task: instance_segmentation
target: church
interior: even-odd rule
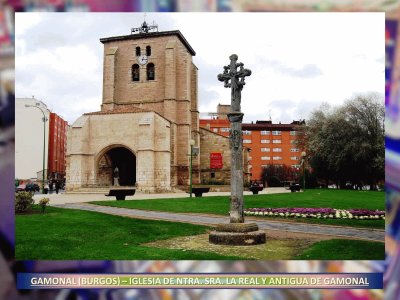
[[[207,183],[211,179],[229,181],[230,161],[229,139],[205,129],[199,128],[198,93],[198,70],[192,59],[197,54],[179,30],[157,32],[154,27],[144,22],[140,28],[133,28],[130,35],[101,38],[100,41],[104,46],[102,105],[99,111],[85,113],[74,122],[67,134],[66,177],[66,191],[78,191],[85,188],[108,187],[114,185],[114,170],[118,169],[118,185],[123,186],[135,186],[138,190],[146,192],[163,192],[189,186],[191,157],[193,183]],[[210,162],[217,152],[221,163]]]

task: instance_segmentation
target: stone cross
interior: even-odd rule
[[[214,244],[225,245],[235,245],[248,246],[266,243],[266,235],[264,231],[259,230],[257,223],[244,223],[243,195],[243,151],[242,124],[243,114],[240,108],[241,96],[241,92],[245,83],[245,77],[251,75],[250,69],[244,69],[243,63],[237,63],[238,57],[235,53],[230,56],[230,65],[224,67],[223,73],[217,76],[219,80],[224,82],[224,86],[231,89],[231,109],[228,118],[231,124],[230,137],[231,163],[231,191],[230,214],[230,223],[226,223],[218,224],[215,230],[210,232],[209,237],[209,242]]]
[[[224,66],[224,71],[222,74],[218,74],[218,80],[224,82],[224,87],[231,88],[231,108],[232,112],[241,112],[240,102],[241,104],[241,92],[245,83],[245,77],[251,75],[251,70],[247,69],[244,69],[244,63],[237,63],[238,57],[236,54],[232,54],[229,58],[230,60],[230,65]]]
[[[242,151],[243,147],[242,130],[242,124],[243,114],[240,107],[241,99],[241,92],[245,83],[244,81],[246,76],[250,76],[252,72],[248,69],[244,69],[243,63],[237,63],[238,57],[235,53],[230,56],[230,65],[222,67],[224,68],[223,73],[218,75],[218,80],[224,82],[224,86],[231,89],[231,110],[227,117],[231,123],[230,138],[231,160],[231,193],[230,216],[230,223],[244,223],[243,200],[243,158]]]

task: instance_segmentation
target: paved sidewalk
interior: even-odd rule
[[[69,204],[59,204],[54,206],[64,208],[77,209],[97,212],[121,216],[125,216],[135,218],[139,218],[155,220],[163,220],[196,224],[211,225],[211,226],[228,222],[228,216],[225,217],[213,215],[207,215],[180,213],[160,212],[121,208],[102,206],[85,203],[71,203]],[[256,222],[260,229],[296,232],[315,234],[331,235],[338,238],[343,237],[357,239],[376,241],[384,242],[385,231],[381,230],[360,229],[349,227],[344,227],[320,225],[316,225],[300,223],[283,222],[258,220],[249,217],[245,219],[248,221]]]
[[[50,199],[49,205],[55,205],[69,203],[78,203],[96,201],[115,200],[115,197],[107,197],[101,193],[67,193],[63,192],[58,194],[54,193],[50,194],[35,194],[33,198],[37,204],[41,198],[45,197]],[[126,197],[126,200],[144,200],[157,199],[180,198],[189,198],[189,194],[184,192],[174,193],[156,193],[150,194],[136,191],[135,195]],[[287,193],[291,191],[284,188],[277,187],[279,188],[266,188],[258,194],[266,194]],[[231,192],[211,192],[207,193],[203,193],[203,197],[218,196],[229,196]],[[248,191],[244,191],[244,195],[252,195],[252,192]]]

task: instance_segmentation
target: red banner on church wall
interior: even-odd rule
[[[222,153],[210,153],[210,169],[222,169],[223,165],[222,157]]]

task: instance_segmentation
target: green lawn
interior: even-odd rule
[[[38,207],[34,206],[34,214],[16,215],[16,243],[15,254],[17,260],[198,260],[239,260],[247,258],[234,250],[221,254],[205,250],[201,251],[173,249],[155,247],[142,244],[150,242],[184,236],[207,233],[211,227],[162,221],[142,220],[85,211],[48,207],[43,215]],[[301,254],[292,259],[384,259],[384,243],[339,239],[322,241],[311,245]]]
[[[316,189],[314,190],[307,190],[303,193],[290,193],[262,195],[244,195],[244,202],[245,208],[256,208],[269,207],[273,208],[282,207],[326,207],[340,209],[362,208],[367,209],[374,209],[385,210],[384,198],[385,194],[382,192],[358,191],[340,190]],[[95,201],[91,204],[148,210],[165,211],[187,213],[200,213],[224,215],[228,215],[230,201],[228,196],[217,196],[213,197],[164,199],[121,201]],[[310,219],[282,219],[289,221],[346,226],[363,227],[385,229],[385,224],[384,220],[378,220],[320,219]],[[283,220],[278,218],[267,218],[275,220]]]
[[[364,260],[385,260],[385,243],[354,240],[338,239],[333,239],[331,240],[326,240],[315,243],[309,248],[301,254],[294,258],[296,259],[307,260],[357,260],[361,258]]]
[[[174,260],[197,259],[208,260],[231,259],[241,259],[234,256],[224,256],[209,252],[163,249],[143,246],[139,244],[167,238],[205,233],[211,228],[205,226],[177,223],[162,221],[141,220],[109,215],[93,212],[48,207],[45,214],[16,215],[16,242],[15,255],[17,260],[140,260]],[[34,211],[38,212],[40,208],[36,207]]]

